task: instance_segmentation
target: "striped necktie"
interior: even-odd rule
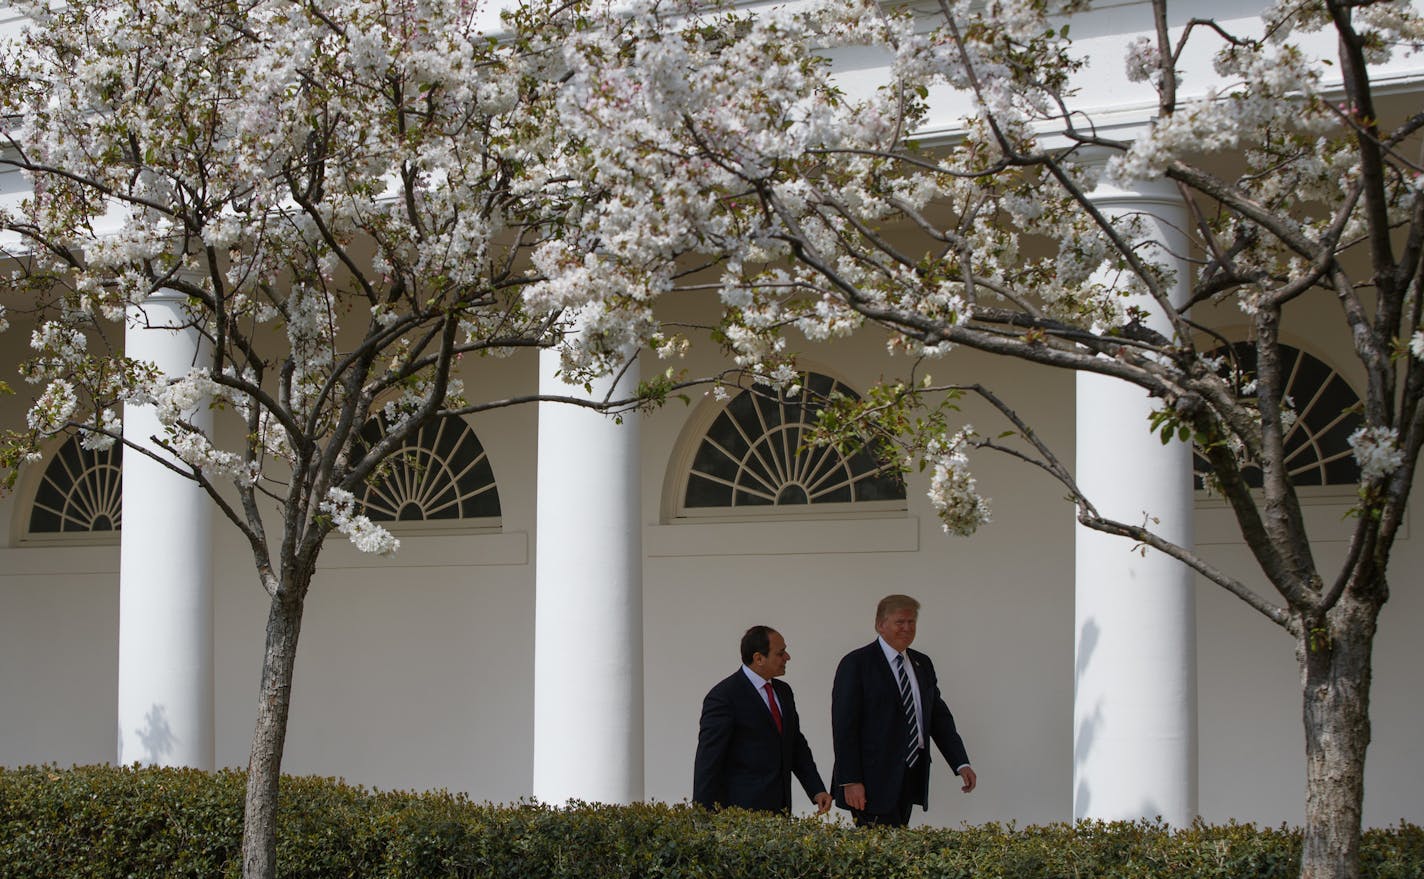
[[[902,654],[896,654],[895,664],[903,709],[906,717],[908,733],[906,754],[905,761],[907,766],[913,766],[917,760],[920,743],[920,734],[916,708],[910,681],[904,666],[904,658]]]

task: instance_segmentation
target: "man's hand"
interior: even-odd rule
[[[968,793],[974,790],[977,785],[977,777],[975,771],[969,766],[964,766],[960,771],[960,776],[963,783],[961,789],[963,793]]]
[[[851,808],[858,811],[863,811],[866,806],[866,793],[864,784],[860,783],[850,783],[843,786],[844,797],[846,804]]]
[[[827,813],[831,808],[833,804],[833,797],[827,792],[823,791],[813,796],[813,800],[817,807],[817,816]]]

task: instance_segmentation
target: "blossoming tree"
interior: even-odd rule
[[[77,431],[91,449],[124,440],[119,420],[122,404],[154,407],[160,431],[125,446],[196,482],[249,542],[270,607],[245,810],[244,877],[274,875],[276,795],[303,607],[324,540],[334,529],[367,552],[394,553],[399,542],[361,511],[362,489],[431,420],[547,397],[496,399],[475,385],[480,359],[526,348],[559,348],[567,377],[586,379],[619,369],[655,338],[647,285],[599,273],[597,298],[539,273],[545,265],[576,279],[561,242],[599,188],[576,183],[577,145],[561,139],[551,118],[566,65],[557,44],[569,10],[525,10],[506,19],[502,42],[481,33],[476,5],[462,2],[189,2],[185,0],[45,0],[20,6],[30,24],[6,49],[0,77],[5,166],[23,170],[33,189],[19,206],[0,214],[9,300],[35,326],[25,376],[37,389],[26,427],[8,435],[7,465],[33,460],[46,436]],[[195,341],[192,372],[174,377],[123,351],[124,324],[159,324],[151,296],[182,301],[181,320]],[[608,411],[627,410],[640,399],[580,401]],[[362,428],[383,418],[375,439]]]
[[[1073,93],[1081,62],[1067,34],[1083,0],[940,0],[932,11],[887,13],[872,2],[839,2],[754,15],[642,5],[580,32],[564,47],[573,70],[559,117],[585,143],[611,198],[578,220],[600,266],[657,265],[674,235],[687,249],[722,257],[713,285],[725,304],[724,336],[743,365],[790,383],[796,345],[878,326],[913,360],[906,374],[957,346],[1117,379],[1145,390],[1158,404],[1148,429],[1170,442],[1191,442],[1209,465],[1209,481],[1233,510],[1257,570],[1232,572],[1154,529],[1152,521],[1120,521],[1100,512],[1069,469],[997,392],[968,376],[958,387],[898,381],[832,407],[827,434],[894,444],[932,470],[931,497],[950,531],[969,534],[987,517],[966,464],[973,448],[1002,450],[1033,462],[1066,487],[1083,525],[1173,557],[1291,634],[1299,666],[1308,753],[1303,877],[1357,877],[1373,636],[1389,590],[1389,565],[1424,440],[1424,336],[1419,325],[1424,202],[1414,150],[1424,114],[1387,118],[1372,80],[1377,66],[1424,43],[1424,23],[1411,3],[1286,0],[1265,6],[1249,33],[1152,2],[1152,28],[1127,53],[1127,76],[1156,88],[1155,118],[1129,139],[1109,137]],[[1345,563],[1329,571],[1315,560],[1283,442],[1293,416],[1282,367],[1281,326],[1320,297],[1334,300],[1367,382],[1352,449],[1363,475]],[[1147,216],[1097,207],[1095,187],[1145,179],[1173,183],[1189,212],[1190,252],[1166,253]],[[846,46],[880,49],[888,76],[874,95],[851,97],[837,87],[829,58]],[[934,400],[945,393],[978,395],[1005,418],[1017,439],[975,433]],[[933,111],[932,94],[966,106],[957,134],[926,146],[910,139]],[[1232,345],[1197,314],[1238,308],[1252,329],[1250,343]],[[1182,59],[1205,44],[1216,68],[1202,83],[1184,79]],[[1334,57],[1316,58],[1292,41],[1323,35]],[[1189,279],[1171,259],[1195,261]]]
[[[830,439],[875,441],[931,469],[931,496],[951,532],[971,533],[987,516],[967,464],[976,446],[1028,458],[1065,486],[1084,525],[1175,557],[1291,634],[1300,666],[1307,742],[1305,877],[1356,876],[1372,641],[1424,431],[1424,337],[1418,332],[1424,223],[1418,167],[1403,154],[1424,116],[1389,121],[1375,102],[1373,66],[1424,38],[1410,3],[1291,0],[1264,9],[1259,32],[1241,33],[1152,4],[1155,35],[1131,47],[1127,74],[1156,88],[1155,121],[1131,139],[1108,138],[1074,102],[1078,61],[1065,24],[1085,0],[944,0],[920,19],[857,0],[740,13],[693,2],[519,8],[498,42],[479,34],[471,5],[443,0],[183,4],[170,0],[78,0],[25,7],[35,25],[0,73],[11,163],[31,174],[34,196],[3,220],[40,322],[28,371],[40,392],[15,456],[46,434],[78,428],[92,444],[115,440],[118,403],[155,403],[164,420],[160,443],[249,539],[273,607],[249,784],[244,875],[271,876],[276,774],[301,607],[323,538],[335,528],[376,552],[395,546],[355,505],[358,488],[426,420],[514,401],[471,400],[451,373],[457,356],[561,345],[573,376],[613,370],[641,345],[677,346],[659,331],[652,306],[659,296],[692,285],[719,289],[726,314],[718,333],[740,366],[784,384],[796,382],[795,339],[822,340],[878,324],[917,365],[957,346],[1120,379],[1161,401],[1151,426],[1169,441],[1194,442],[1238,520],[1258,571],[1230,572],[1141,522],[1107,517],[1025,419],[985,384],[886,383],[857,404],[830,400]],[[1316,562],[1282,449],[1291,410],[1281,369],[1280,327],[1305,301],[1334,298],[1368,381],[1353,447],[1362,471],[1357,519],[1345,564],[1329,572]],[[163,287],[182,294],[206,350],[204,367],[177,381],[99,347],[122,319],[142,320],[144,298]],[[1091,197],[1098,180],[1171,180],[1191,211],[1192,278],[1174,273],[1142,216],[1105,214]],[[851,98],[837,88],[827,55],[847,46],[881,51],[888,80],[875,94]],[[976,393],[1008,419],[1018,441],[972,432],[932,399]],[[228,449],[184,414],[206,395],[243,419],[243,441]],[[909,139],[946,92],[969,107],[956,136],[926,147]],[[1249,359],[1221,341],[1196,314],[1236,306],[1253,327]],[[1178,60],[1204,42],[1217,54],[1214,80],[1184,83]],[[1321,65],[1290,40],[1326,31],[1338,46],[1329,89]],[[363,446],[359,428],[380,411],[392,426],[379,444]]]

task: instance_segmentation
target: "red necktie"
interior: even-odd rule
[[[783,722],[781,713],[774,694],[772,683],[768,681],[764,686],[768,699],[768,703],[772,718],[779,734],[783,732]]]

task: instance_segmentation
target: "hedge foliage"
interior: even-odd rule
[[[730,811],[714,815],[686,805],[580,806],[562,809],[530,804],[496,807],[450,793],[373,792],[329,779],[285,777],[279,812],[279,875],[315,879],[430,879],[455,876],[500,879],[961,879],[1285,879],[1296,875],[1300,835],[1289,829],[1261,829],[1250,825],[1198,826],[1175,833],[1152,822],[1063,824],[1017,828],[990,824],[960,829],[864,830],[815,819],[795,820]],[[34,767],[0,771],[0,878],[238,877],[244,779],[243,773],[143,768],[81,767],[68,770]],[[1377,879],[1424,879],[1424,831],[1415,825],[1366,832],[1363,856],[1365,875]]]

